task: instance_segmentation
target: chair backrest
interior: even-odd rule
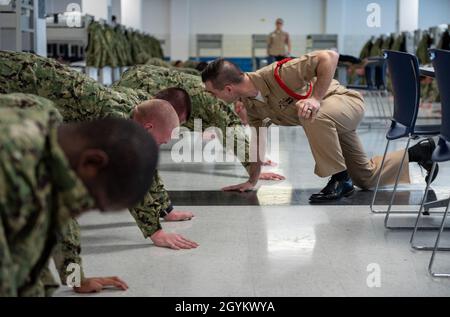
[[[420,76],[419,65],[417,57],[411,54],[395,51],[385,51],[384,54],[387,63],[392,84],[394,99],[394,118],[393,125],[401,124],[404,136],[414,131],[415,126],[419,109],[420,99]]]
[[[442,117],[441,136],[446,139],[447,142],[450,142],[450,51],[440,50],[435,49],[430,51],[430,55],[435,69],[435,74],[439,89],[441,99],[442,109]]]

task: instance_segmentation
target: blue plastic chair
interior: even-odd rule
[[[395,51],[385,51],[384,54],[391,78],[394,97],[394,112],[392,122],[386,136],[387,143],[380,170],[378,177],[377,184],[370,207],[371,211],[376,214],[386,214],[385,223],[385,227],[389,229],[413,229],[404,227],[393,227],[389,226],[389,219],[391,214],[398,213],[405,214],[405,212],[393,212],[392,209],[395,199],[403,166],[411,141],[426,137],[439,135],[440,131],[440,125],[416,125],[420,102],[420,76],[419,63],[417,57],[411,54]],[[389,148],[391,141],[407,138],[407,144],[404,150],[403,161],[398,171],[389,206],[387,210],[375,210],[375,204],[380,185],[381,175]]]
[[[432,276],[437,277],[450,277],[450,274],[434,273],[433,267],[435,256],[438,251],[450,251],[450,248],[440,248],[439,244],[441,236],[445,228],[446,221],[450,207],[450,199],[427,203],[426,201],[430,187],[430,182],[429,180],[421,206],[414,230],[411,239],[411,245],[415,250],[433,251],[429,266],[429,271]],[[433,154],[432,160],[434,161],[433,170],[436,168],[437,163],[446,162],[450,161],[450,71],[450,51],[438,50],[430,50],[430,54],[435,70],[436,79],[438,84],[441,97],[442,109],[442,123],[440,136],[437,148]],[[439,208],[446,207],[444,215],[434,247],[415,245],[415,237],[419,227],[422,211],[427,208]]]

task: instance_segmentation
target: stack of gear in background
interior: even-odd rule
[[[364,72],[369,58],[378,57],[382,57],[382,52],[385,50],[391,50],[403,52],[407,52],[406,37],[405,33],[396,36],[392,35],[388,36],[381,36],[377,38],[372,37],[364,46],[361,51],[360,56],[362,63],[356,65],[352,65],[349,69],[349,83],[364,83]],[[421,81],[421,98],[423,103],[427,103],[440,102],[440,98],[436,81],[431,78],[424,77]],[[429,32],[424,31],[418,45],[415,53],[418,58],[421,65],[430,65],[431,63],[428,52],[434,42],[434,40]],[[448,30],[443,33],[436,46],[439,49],[450,50],[450,35]],[[387,78],[388,88],[391,92],[391,87],[389,78]]]
[[[139,64],[145,64],[151,58],[163,58],[163,54],[160,42],[155,38],[149,35],[129,29],[119,25],[114,27],[97,22],[93,22],[89,25],[88,32],[88,46],[86,50],[86,66],[98,68],[110,67],[114,68],[131,66]]]
[[[431,78],[423,77],[421,81],[421,97],[423,102],[426,103],[440,102],[440,97],[437,82]],[[428,50],[432,48],[432,44],[435,42],[432,36],[429,32],[425,31],[422,35],[422,37],[418,44],[416,55],[418,58],[421,65],[427,65],[431,66],[432,63],[429,56]],[[437,49],[450,50],[450,34],[447,29],[442,35],[438,42],[436,46]]]
[[[381,36],[376,39],[373,37],[364,45],[359,56],[361,63],[353,65],[348,69],[349,84],[366,84],[365,75],[365,69],[367,65],[370,58],[377,57],[382,57],[383,50],[393,50],[406,52],[406,39],[405,34],[400,34],[396,36],[394,35],[387,36],[389,37]]]

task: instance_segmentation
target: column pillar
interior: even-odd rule
[[[171,0],[170,7],[170,56],[172,60],[180,60],[184,61],[189,59],[190,55],[190,0]]]

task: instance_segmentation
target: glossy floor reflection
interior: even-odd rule
[[[83,255],[87,276],[119,275],[130,284],[128,292],[108,291],[94,296],[252,296],[450,296],[450,280],[434,280],[427,274],[427,266],[430,254],[426,252],[412,252],[409,248],[409,232],[387,232],[382,225],[383,217],[370,215],[367,207],[243,207],[195,207],[197,217],[191,222],[163,224],[166,229],[180,233],[200,243],[200,248],[192,251],[172,251],[153,247],[149,242],[144,241],[131,216],[127,213],[102,215],[92,214],[81,218],[83,233]],[[373,264],[381,270],[381,288],[368,288],[367,281]],[[438,258],[439,266],[450,271],[450,255],[443,255]],[[74,296],[70,289],[63,288],[58,291],[57,296]],[[423,241],[431,241],[433,234],[428,232],[422,234]],[[396,220],[405,224],[411,222],[411,216]],[[449,232],[443,242],[450,244]]]
[[[263,187],[256,191],[243,193],[216,191],[170,191],[169,194],[174,205],[195,206],[299,206],[310,205],[309,199],[311,195],[320,191],[320,189],[301,190],[285,188],[271,188]],[[338,201],[333,201],[325,203],[321,203],[322,206],[366,206],[370,205],[373,199],[374,192],[370,191],[356,191],[352,196],[344,198]],[[424,190],[402,190],[397,192],[394,202],[395,206],[420,205],[424,194]],[[389,204],[392,198],[392,190],[385,189],[378,193],[375,205],[380,205],[384,206]],[[445,189],[437,190],[431,189],[428,194],[428,201],[433,201],[448,198],[450,191]]]
[[[103,276],[118,275],[130,284],[128,292],[108,291],[94,296],[216,296],[220,297],[261,296],[450,296],[450,280],[434,280],[428,274],[427,269],[430,253],[412,252],[409,247],[410,232],[406,231],[395,232],[385,230],[383,224],[384,217],[370,214],[368,206],[372,196],[372,192],[357,192],[354,196],[328,206],[309,206],[308,197],[322,188],[328,182],[313,175],[314,164],[307,140],[301,128],[280,128],[280,154],[271,152],[269,156],[279,163],[277,167],[264,169],[285,175],[287,179],[281,182],[260,182],[257,191],[243,194],[221,192],[222,187],[244,182],[247,176],[243,167],[237,163],[174,163],[168,146],[163,147],[160,163],[161,174],[177,210],[191,210],[197,215],[193,221],[180,223],[162,223],[165,230],[182,234],[200,244],[197,250],[179,252],[154,247],[150,241],[144,240],[132,217],[127,213],[101,215],[94,213],[81,218],[83,255],[87,276]],[[412,185],[401,185],[396,205],[419,204],[425,186],[423,173],[416,164],[411,164]],[[360,134],[369,156],[383,153],[385,144],[384,129],[362,129]],[[442,164],[440,175],[434,184],[430,197],[445,198],[450,194],[450,164]],[[371,288],[367,286],[368,270],[375,268],[381,269],[381,288]],[[394,216],[393,225],[412,224],[414,218],[410,216]],[[450,271],[450,255],[443,254],[438,260],[443,269]],[[388,188],[380,193],[379,204],[385,205],[390,199]],[[56,296],[74,296],[71,290],[61,287]],[[423,232],[424,241],[432,242],[435,233]],[[446,232],[443,243],[450,246],[450,232]],[[439,219],[427,217],[427,222],[437,226]],[[392,150],[402,148],[404,142],[394,142]]]
[[[307,190],[324,188],[328,180],[318,178],[314,173],[314,162],[307,139],[301,127],[280,127],[279,132],[279,151],[269,151],[269,157],[278,163],[278,167],[265,167],[263,171],[279,173],[287,177],[285,181],[277,182],[262,181],[258,186],[274,190],[282,189]],[[170,145],[162,147],[160,163],[160,172],[168,190],[173,191],[218,191],[227,186],[245,182],[248,178],[246,171],[239,163],[177,163],[173,161]],[[359,134],[369,158],[379,155],[383,155],[386,146],[385,129],[373,129],[361,128]],[[410,170],[412,186],[401,186],[402,189],[411,190],[423,190],[425,186],[424,173],[417,164],[410,164]],[[433,186],[435,190],[450,188],[450,164],[441,164],[441,171]],[[403,141],[392,142],[391,147],[392,151],[404,148],[407,143]]]

